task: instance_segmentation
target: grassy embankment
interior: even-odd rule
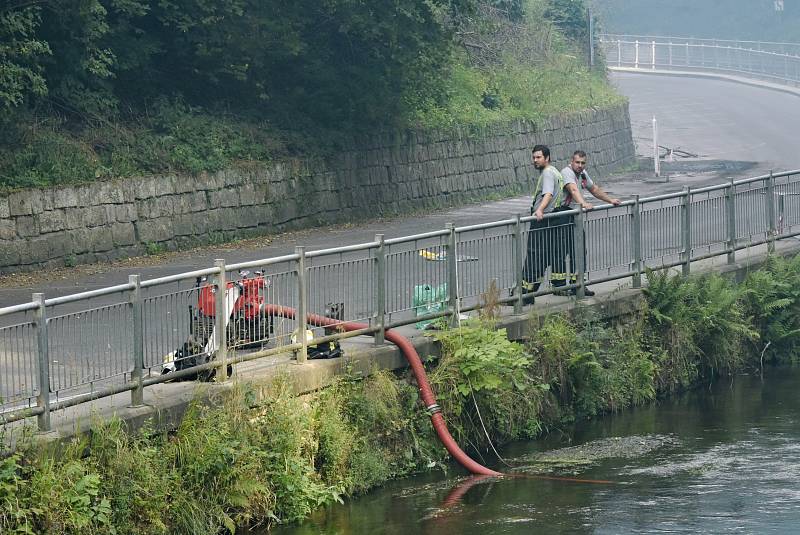
[[[445,452],[436,439],[409,377],[382,372],[366,377],[344,377],[334,386],[307,399],[296,398],[284,382],[275,382],[270,398],[253,407],[245,384],[218,407],[194,406],[174,433],[163,433],[148,429],[131,436],[115,421],[56,456],[31,444],[0,462],[0,525],[5,533],[232,533],[236,526],[298,521],[316,508],[364,492],[386,481],[420,471],[450,469]],[[549,316],[525,344],[509,342],[502,331],[494,331],[492,296],[487,296],[481,321],[436,335],[444,346],[441,359],[427,359],[428,374],[455,439],[469,451],[487,451],[489,436],[495,444],[534,437],[568,423],[637,405],[735,373],[757,370],[765,364],[795,362],[800,344],[800,259],[772,259],[765,268],[750,274],[741,286],[715,275],[687,278],[650,273],[646,309],[624,326],[613,326],[579,311],[574,317]]]

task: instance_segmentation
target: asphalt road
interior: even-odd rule
[[[670,180],[656,180],[648,170],[609,177],[595,177],[607,191],[624,199],[635,194],[646,196],[761,174],[770,169],[800,168],[800,155],[790,133],[800,117],[799,97],[743,85],[704,79],[652,77],[619,73],[612,80],[630,99],[631,118],[639,153],[645,157],[652,152],[651,120],[654,113],[660,122],[660,144],[700,155],[698,159],[673,163]],[[252,244],[208,248],[167,255],[154,264],[152,259],[133,260],[119,264],[40,273],[34,277],[10,276],[0,283],[0,307],[29,301],[32,292],[44,292],[48,298],[125,283],[129,274],[138,273],[144,280],[213,266],[214,258],[224,258],[228,264],[292,254],[296,245],[304,245],[310,250],[370,242],[378,232],[392,238],[442,229],[448,221],[461,226],[510,218],[514,213],[527,214],[530,204],[529,195],[501,201],[478,204],[432,214],[388,220],[358,222],[354,224],[290,233]],[[50,338],[55,386],[82,384],[126,370],[130,351],[129,334],[121,325],[130,325],[127,308],[118,297],[99,300],[91,312],[55,322]],[[153,300],[145,321],[150,328],[148,361],[183,342],[188,328],[187,304],[191,298],[188,282],[148,293]],[[410,305],[410,289],[421,282],[445,282],[444,262],[427,262],[416,255],[415,247],[435,247],[442,242],[437,238],[407,246],[408,253],[397,252],[388,283],[387,307],[396,310]],[[376,282],[366,275],[353,280],[331,269],[310,292],[311,309],[317,311],[328,301],[349,301],[348,318],[370,315],[369,298]],[[492,246],[466,244],[460,252],[478,259],[459,264],[472,279],[484,281],[500,272],[507,283],[512,275],[510,263],[501,259],[510,243],[498,237]],[[22,357],[32,349],[32,341],[14,342],[11,354],[6,350],[0,372],[1,395],[9,396],[9,385],[27,382],[6,374],[12,359]],[[293,306],[292,275],[275,275],[268,300]],[[627,238],[597,229],[596,241],[601,234],[608,247],[595,247],[596,255]],[[355,253],[341,259],[350,261],[349,270],[365,268],[364,254]],[[655,221],[644,242],[652,242],[658,234],[663,241],[664,226]],[[712,226],[715,222],[698,219],[694,227]],[[461,292],[475,295],[481,288],[463,287]],[[72,314],[75,306],[63,306],[58,314]],[[284,337],[291,326],[281,325]],[[664,254],[676,254],[675,246]],[[624,255],[614,261],[627,262]],[[62,330],[53,335],[56,325]]]
[[[800,159],[797,129],[800,124],[800,98],[791,94],[721,80],[622,73],[613,73],[612,80],[621,92],[629,97],[632,126],[638,152],[646,156],[652,156],[652,117],[657,117],[660,146],[679,148],[698,155],[704,159],[757,161],[763,169],[787,170],[800,168]]]

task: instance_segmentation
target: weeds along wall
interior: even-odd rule
[[[95,262],[275,232],[445,206],[498,195],[531,191],[534,173],[529,151],[537,142],[551,146],[553,163],[565,166],[574,149],[584,149],[590,156],[590,171],[602,178],[605,174],[633,162],[635,155],[627,104],[608,109],[593,110],[552,118],[539,124],[517,121],[476,131],[408,132],[376,136],[326,159],[282,161],[271,164],[254,164],[199,176],[156,176],[114,181],[94,182],[79,186],[19,191],[0,199],[0,273]]]

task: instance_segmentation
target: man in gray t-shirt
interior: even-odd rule
[[[616,206],[622,202],[618,199],[610,196],[600,188],[600,186],[593,182],[585,170],[587,162],[587,156],[585,152],[581,150],[576,150],[573,155],[570,164],[561,171],[565,184],[575,184],[578,191],[576,196],[570,187],[562,202],[564,206],[570,206],[573,202],[577,202],[585,209],[591,209],[592,205],[584,200],[580,193],[581,189],[587,190],[596,198]]]

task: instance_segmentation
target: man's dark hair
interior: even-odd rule
[[[573,157],[578,156],[583,158],[587,158],[587,154],[585,151],[581,150],[577,150],[573,153]]]
[[[535,145],[532,150],[531,154],[532,154],[538,151],[541,151],[544,157],[548,159],[550,159],[550,149],[545,145]]]

